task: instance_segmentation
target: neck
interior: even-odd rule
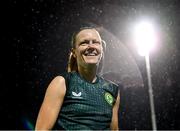
[[[91,66],[87,67],[86,68],[84,67],[80,67],[79,66],[78,71],[81,76],[82,77],[88,81],[92,83],[94,83],[95,82],[97,78],[96,77],[97,70],[97,66]]]

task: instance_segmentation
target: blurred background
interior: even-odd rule
[[[119,114],[119,121],[120,129],[125,130],[135,130],[152,129],[146,70],[144,57],[138,55],[133,43],[132,36],[133,25],[137,22],[143,19],[149,19],[155,24],[158,35],[158,43],[155,50],[150,54],[150,58],[152,81],[154,95],[155,109],[157,125],[157,129],[162,130],[175,130],[180,129],[180,102],[180,58],[180,46],[179,42],[180,38],[180,20],[179,16],[180,12],[180,2],[177,0],[151,0],[147,1],[139,0],[76,0],[25,0],[21,1],[13,0],[8,0],[1,3],[1,39],[0,56],[1,60],[0,69],[0,80],[1,84],[0,99],[1,104],[0,107],[0,129],[19,129],[30,130],[34,129],[35,122],[47,87],[51,80],[57,75],[63,73],[66,69],[70,45],[71,35],[77,28],[88,25],[98,25],[101,31],[103,39],[106,41],[108,47],[106,51],[104,67],[102,74],[106,77],[119,84],[121,89],[121,102]]]

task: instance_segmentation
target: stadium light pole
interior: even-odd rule
[[[150,101],[151,116],[152,128],[155,131],[157,130],[156,121],[155,109],[154,104],[153,91],[152,84],[151,73],[150,62],[149,55],[150,51],[154,48],[156,43],[157,43],[157,38],[155,30],[153,26],[150,22],[146,21],[143,21],[139,23],[135,26],[134,35],[134,40],[137,48],[140,55],[145,57],[146,68],[148,81],[148,89]]]

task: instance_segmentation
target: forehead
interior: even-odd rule
[[[85,29],[81,31],[77,34],[76,39],[77,40],[81,41],[82,40],[90,40],[88,39],[92,40],[91,39],[101,40],[101,38],[98,32],[94,29]]]

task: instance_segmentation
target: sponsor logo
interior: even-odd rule
[[[81,92],[77,93],[72,91],[72,95],[76,97],[81,97],[82,93]]]

